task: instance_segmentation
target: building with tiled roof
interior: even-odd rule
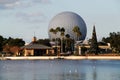
[[[37,43],[37,41],[36,37],[33,37],[33,39],[31,43],[20,48],[24,51],[23,55],[26,56],[40,56],[48,54],[54,54],[54,52],[53,48],[45,45],[43,45],[39,43]]]

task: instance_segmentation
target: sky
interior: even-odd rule
[[[98,40],[101,40],[103,36],[104,37],[108,37],[110,32],[120,32],[120,0],[0,0],[0,35],[7,38],[10,37],[17,38],[21,38],[25,41],[29,43],[34,35],[39,39],[43,39],[48,38],[48,26],[50,21],[53,17],[59,13],[66,11],[71,11],[76,13],[81,16],[84,20],[86,24],[87,28],[87,35],[86,39],[87,39],[91,38],[93,26],[95,25],[96,27],[96,29]]]

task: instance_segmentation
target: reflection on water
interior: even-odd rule
[[[0,61],[0,80],[120,80],[120,61],[118,60],[27,60],[29,61],[25,60],[15,61],[5,60],[7,61]]]

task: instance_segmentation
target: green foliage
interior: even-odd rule
[[[75,26],[72,31],[76,34],[76,40],[79,40],[81,35],[82,35],[80,31],[80,28],[77,26]]]
[[[97,40],[96,32],[95,27],[94,25],[93,30],[92,37],[90,47],[89,53],[95,53],[97,55],[99,51]]]
[[[98,42],[98,44],[99,46],[108,45],[107,43],[103,42]]]
[[[1,37],[0,35],[0,51],[2,51],[3,39],[2,35]]]
[[[3,41],[3,37],[1,35],[0,37],[0,42],[2,42]]]
[[[68,51],[72,51],[72,46],[70,45],[74,44],[74,41],[71,39],[69,34],[67,34],[65,35],[66,39],[65,37],[65,41],[66,53]]]
[[[116,52],[120,53],[120,32],[114,33],[116,32],[113,32],[108,35],[110,36],[105,38],[105,37],[101,40],[107,43],[110,43],[111,45],[112,50],[115,52]]]
[[[66,38],[70,38],[70,35],[68,34],[65,35]]]
[[[66,35],[64,34],[65,30],[63,27],[60,29],[61,35],[62,36]]]
[[[56,34],[60,31],[60,27],[58,27],[55,29],[52,28],[48,31],[52,33],[56,36],[56,37],[51,40],[57,42],[57,35]]]
[[[8,43],[8,45],[13,46],[20,46],[18,47],[24,46],[25,43],[26,42],[21,39],[17,38],[15,39],[10,39]]]
[[[60,27],[57,27],[56,30],[58,33],[60,31]]]
[[[81,46],[81,55],[85,56],[85,52],[87,51],[87,48],[83,46],[82,48]]]
[[[9,37],[8,39],[3,37],[4,36],[0,36],[0,51],[2,51],[4,46],[6,45],[11,46],[16,46],[20,47],[24,45],[25,43],[26,42],[21,39],[17,38],[16,39]]]
[[[58,33],[57,32],[55,29],[51,28],[52,29],[48,30],[54,34]]]
[[[2,44],[0,42],[0,51],[2,51]]]
[[[61,30],[60,27],[58,27],[55,29],[52,28],[48,31],[51,32],[56,35],[58,31],[59,32]]]
[[[50,40],[48,39],[39,39],[37,42],[44,45],[48,46],[52,46],[50,44]]]

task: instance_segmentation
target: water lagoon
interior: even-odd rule
[[[120,60],[59,60],[55,59],[57,60],[12,60],[14,61],[8,60],[1,60],[0,63],[0,80],[120,80]]]

